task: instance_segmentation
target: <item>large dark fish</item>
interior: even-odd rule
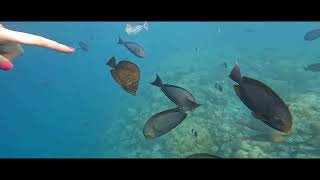
[[[114,80],[126,91],[131,94],[135,96],[138,88],[140,77],[140,71],[137,65],[129,61],[120,61],[117,65],[114,57],[112,57],[106,64],[110,66],[112,68],[110,71]]]
[[[200,104],[196,104],[196,101],[193,95],[185,89],[181,87],[176,86],[167,84],[163,84],[162,81],[158,75],[156,73],[156,80],[150,83],[153,85],[161,88],[161,91],[173,102],[179,107],[185,106],[184,107],[186,111],[191,111],[193,107],[194,104],[190,102],[194,102],[196,105],[196,107],[200,106]],[[190,105],[192,106],[187,106]]]
[[[311,64],[304,68],[305,71],[309,71],[318,72],[320,71],[320,63],[314,63],[316,64]]]
[[[77,44],[79,44],[80,48],[84,51],[88,52],[89,51],[88,46],[87,44],[81,41]]]
[[[237,95],[244,104],[254,113],[256,118],[257,118],[269,126],[279,131],[287,133],[291,130],[292,124],[292,117],[288,107],[280,97],[269,87],[261,82],[251,78],[247,77],[241,77],[240,68],[237,63],[232,70],[229,76],[232,80],[238,83],[238,85],[234,85],[234,89]]]
[[[188,159],[222,159],[222,158],[215,155],[210,154],[206,153],[195,153],[197,154],[193,154],[186,157]]]
[[[145,55],[144,50],[139,44],[131,42],[126,42],[119,37],[118,44],[120,44],[124,46],[132,53],[136,56],[140,58],[144,58]]]
[[[304,40],[309,41],[310,41],[314,40],[320,37],[320,29],[316,29],[312,30],[306,33],[304,37]]]
[[[146,123],[143,130],[143,133],[146,139],[153,139],[161,136],[170,131],[174,128],[178,126],[187,116],[187,113],[186,113],[179,108],[176,108],[164,111],[163,111],[152,116]]]

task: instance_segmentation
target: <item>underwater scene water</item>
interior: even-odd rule
[[[144,22],[2,22],[8,29],[40,35],[76,48],[75,53],[65,54],[39,47],[23,46],[24,54],[13,61],[14,70],[0,72],[1,93],[0,144],[0,158],[7,158],[154,158],[184,158],[195,153],[207,153],[222,158],[320,158],[320,71],[320,67],[311,64],[320,63],[320,39],[309,40],[305,38],[306,33],[319,27],[319,22],[149,22],[144,26]],[[259,106],[272,98],[282,100],[280,104],[268,106],[266,112],[275,112],[280,105],[283,111],[290,112],[292,117],[292,126],[288,133],[283,133],[267,122],[280,123],[285,126],[288,121],[275,121],[280,117],[261,113],[265,120],[255,116],[236,93],[236,82],[229,77],[234,67],[239,67],[242,75],[260,81],[262,85],[255,84],[258,90],[238,91],[246,97],[252,95],[257,102],[251,106]],[[152,131],[146,132],[145,126],[149,119],[158,113],[165,111],[156,117],[162,122],[154,126]],[[267,91],[269,99],[260,100],[258,89]],[[191,92],[190,98],[174,104],[174,99],[187,94]],[[166,132],[155,138],[155,131],[162,128]],[[120,86],[132,85],[134,80],[135,86],[128,90]],[[174,92],[168,91],[167,84],[174,85]],[[162,81],[160,85],[154,82],[158,76]],[[119,43],[119,36],[123,42],[135,42],[131,44]],[[124,65],[120,69],[120,61],[130,62]],[[238,87],[244,87],[244,77]],[[113,56],[116,64],[110,64]],[[193,107],[189,111],[183,109]]]

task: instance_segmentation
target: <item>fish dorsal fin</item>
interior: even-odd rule
[[[286,103],[285,103],[279,95],[275,93],[275,91],[271,89],[271,88],[259,81],[245,76],[242,77],[244,83],[245,82],[250,83],[256,86],[261,87],[266,90],[267,93],[275,97],[283,104],[287,107]]]
[[[117,64],[116,66],[116,61],[114,56],[110,58],[106,63],[106,65],[108,65],[112,68],[116,68]]]

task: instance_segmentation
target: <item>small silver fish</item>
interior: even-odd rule
[[[193,128],[191,132],[192,132],[192,133],[197,139],[197,131]]]
[[[143,25],[137,25],[127,24],[126,29],[125,29],[127,34],[130,35],[135,35],[137,34],[144,29],[147,30],[148,30],[148,25],[146,21]]]

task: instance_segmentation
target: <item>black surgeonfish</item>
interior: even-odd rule
[[[193,154],[186,157],[188,159],[222,159],[222,158],[215,155],[210,154],[206,153],[195,153],[197,154]]]
[[[164,134],[170,131],[174,128],[176,127],[187,117],[187,113],[186,113],[182,111],[178,108],[174,108],[169,110],[163,111],[152,116],[147,122],[144,127],[143,133],[146,139],[153,139],[159,137]]]
[[[192,111],[192,106],[194,106],[196,104],[196,107],[200,106],[200,104],[198,104],[197,105],[194,97],[190,92],[185,89],[181,87],[167,84],[163,84],[162,81],[158,75],[156,75],[156,80],[150,83],[153,85],[161,88],[161,91],[173,102],[179,107],[182,107],[184,104],[184,109],[187,111]],[[190,105],[192,105],[191,106],[187,106]]]
[[[241,77],[240,68],[237,63],[232,70],[229,76],[232,80],[238,83],[237,85],[234,85],[234,89],[237,95],[244,104],[255,114],[255,118],[260,120],[269,126],[279,131],[287,133],[291,130],[292,124],[292,117],[288,107],[284,102],[271,88],[259,81],[245,76]]]
[[[187,116],[187,112],[192,111],[201,105],[197,104],[194,98],[191,93],[181,87],[163,84],[159,76],[157,74],[157,78],[154,82],[150,83],[161,88],[161,89],[169,99],[175,103],[178,107],[171,109],[163,111],[152,116],[146,123],[143,130],[144,137],[147,139],[153,139],[161,136],[167,133],[179,125]]]

